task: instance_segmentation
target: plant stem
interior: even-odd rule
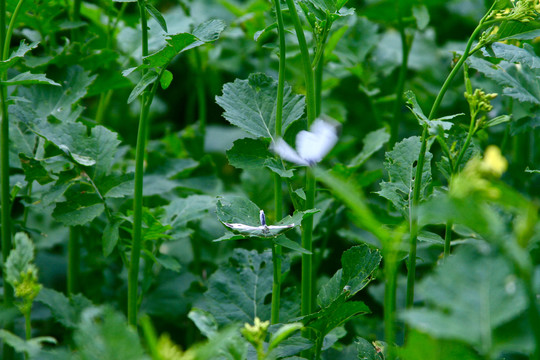
[[[452,233],[453,222],[451,221],[447,221],[446,225],[445,234],[444,253],[444,258],[446,258],[450,255],[451,247],[450,249],[452,237]]]
[[[3,264],[5,264],[12,247],[11,234],[11,213],[9,180],[10,176],[9,171],[10,167],[9,162],[9,124],[7,94],[7,89],[4,84],[0,84],[1,119],[0,134],[0,175],[1,189],[0,193],[1,211],[1,232],[2,254]],[[9,45],[8,36],[6,32],[6,0],[0,0],[0,49],[2,49],[0,56],[0,60],[5,60],[9,51]],[[3,300],[5,308],[11,308],[13,305],[13,287],[5,281],[3,282],[4,292]],[[13,349],[4,343],[3,350],[3,358],[6,360],[12,360],[14,355]],[[7,71],[2,71],[0,74],[0,81],[6,80]],[[13,329],[13,323],[5,324],[8,331]]]
[[[413,199],[410,210],[411,215],[410,220],[410,246],[408,264],[407,288],[406,303],[407,308],[412,307],[414,299],[415,270],[416,264],[416,247],[418,232],[418,220],[416,214],[416,209],[418,205],[420,196],[420,191],[422,183],[422,175],[424,164],[425,154],[427,147],[428,134],[427,127],[424,125],[421,141],[421,147],[417,163],[416,173],[414,183]],[[470,50],[474,40],[484,26],[484,21],[486,15],[473,32],[467,43],[464,53],[449,74],[442,86],[434,102],[429,115],[429,119],[433,119],[438,110],[442,100],[452,81],[469,55]]]
[[[279,48],[278,82],[276,104],[275,133],[277,137],[282,137],[282,114],[284,91],[284,82],[286,59],[286,52],[285,33],[281,8],[280,0],[274,0],[275,9],[278,27]],[[281,288],[281,265],[282,247],[274,243],[272,245],[273,273],[272,306],[271,311],[271,324],[279,323],[280,300]],[[277,222],[283,217],[282,210],[283,206],[282,185],[281,177],[275,173],[273,174],[274,182],[274,190],[275,218]]]
[[[394,360],[394,346],[396,338],[396,295],[397,267],[396,254],[392,244],[386,244],[386,248],[384,254],[385,289],[384,302],[384,325],[385,339],[388,347],[387,360]]]
[[[196,69],[195,76],[198,109],[199,130],[201,134],[204,142],[207,117],[206,112],[206,99],[204,86],[203,75],[203,70],[202,61],[199,48],[193,49],[195,61],[195,65]]]
[[[403,0],[398,0],[396,4],[398,12],[398,27],[401,39],[402,55],[402,60],[399,72],[397,85],[396,88],[396,98],[394,108],[394,115],[392,118],[390,126],[390,139],[388,143],[389,149],[392,149],[395,143],[397,142],[399,126],[402,116],[401,110],[403,102],[403,91],[407,73],[410,48],[409,41],[405,33],[405,27],[403,21]]]
[[[314,72],[315,80],[315,96],[316,104],[315,115],[316,117],[320,116],[321,112],[322,100],[322,85],[323,77],[324,55],[324,50],[323,50]]]
[[[302,26],[293,0],[286,0],[289,9],[290,15],[294,25],[298,41],[303,65],[306,85],[306,102],[308,126],[312,124],[316,116],[316,102],[313,70],[311,66],[310,57],[308,48]]]
[[[146,90],[140,95],[141,106],[136,151],[136,163],[134,193],[133,238],[128,279],[128,323],[137,328],[138,296],[138,285],[139,265],[142,240],[142,221],[143,187],[144,161],[146,143],[146,137],[148,126],[148,112],[152,99],[150,94]],[[143,58],[148,55],[148,32],[145,3],[145,0],[138,0],[141,18],[142,36],[142,52]]]
[[[295,29],[298,40],[304,71],[306,86],[306,100],[308,127],[314,122],[317,107],[316,102],[313,71],[310,60],[309,52],[298,14],[293,0],[286,0]],[[301,301],[301,314],[306,315],[312,312],[313,291],[312,286],[312,264],[313,258],[312,254],[302,254],[302,275],[301,286],[302,290]],[[313,216],[302,221],[302,246],[311,253],[312,249]],[[307,169],[306,176],[306,209],[310,209],[314,207],[315,189],[315,179],[311,169]]]
[[[25,332],[26,340],[30,340],[31,338],[31,316],[30,311],[27,311],[29,312],[24,314],[25,322]]]
[[[80,252],[79,239],[76,226],[71,226],[69,229],[68,256],[68,262],[67,285],[67,292],[70,297],[78,291],[77,285],[79,280],[79,274]]]

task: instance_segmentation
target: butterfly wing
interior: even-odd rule
[[[309,163],[298,154],[291,146],[286,143],[283,139],[279,138],[276,142],[271,143],[271,150],[273,151],[283,159],[300,165],[309,166]]]
[[[329,151],[333,148],[337,141],[337,133],[334,126],[322,120],[317,119],[310,128],[310,131],[301,131],[296,138],[296,147],[298,151],[298,155],[310,164],[320,162]]]
[[[272,225],[268,226],[268,229],[273,230],[278,230],[291,228],[295,226],[295,224],[289,224],[287,225]]]
[[[262,226],[251,226],[243,224],[237,223],[222,223],[226,226],[234,230],[236,230],[240,232],[248,232],[260,230],[263,230],[264,227]]]

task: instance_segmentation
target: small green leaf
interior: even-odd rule
[[[57,86],[62,86],[59,84],[52,80],[47,78],[45,74],[33,74],[29,72],[25,72],[3,82],[2,83],[6,85],[19,85],[42,84],[47,84]]]
[[[407,218],[409,217],[409,205],[412,198],[416,173],[417,161],[420,150],[421,144],[419,137],[414,136],[405,139],[395,145],[393,150],[386,154],[385,168],[389,176],[389,182],[381,182],[381,190],[376,192],[381,196],[391,201],[396,208]],[[425,197],[427,188],[431,181],[431,164],[432,154],[426,151],[424,165],[422,173],[422,180],[420,194],[420,200]]]
[[[271,335],[268,346],[268,352],[272,351],[275,348],[284,340],[290,336],[295,332],[303,328],[303,324],[298,322],[292,323],[282,325],[276,332]]]
[[[150,2],[146,1],[144,2],[145,6],[150,15],[153,17],[163,30],[164,32],[168,32],[166,22],[163,16]]]
[[[38,46],[38,42],[33,42],[29,44],[26,44],[25,40],[21,40],[19,47],[14,51],[12,53],[9,58],[0,62],[0,72],[3,72],[11,67],[22,58],[26,55],[25,54]]]
[[[216,321],[214,317],[209,312],[196,308],[192,308],[187,317],[192,320],[201,333],[208,338],[213,338],[217,334],[218,330],[218,326]]]
[[[119,228],[120,222],[115,222],[111,223],[109,220],[103,232],[102,244],[103,250],[103,255],[106,257],[110,255],[116,246],[119,238]]]
[[[54,319],[69,329],[75,329],[79,322],[82,311],[86,308],[92,305],[91,301],[80,294],[73,295],[69,298],[57,291],[47,288],[43,288],[35,300],[44,304],[49,308]]]
[[[427,7],[423,4],[415,4],[412,8],[412,12],[415,19],[416,19],[417,27],[420,30],[424,30],[427,26],[429,24],[430,18],[429,13]]]
[[[486,122],[482,125],[482,128],[487,128],[501,124],[510,121],[512,118],[512,116],[508,115],[500,115]]]
[[[22,274],[24,274],[31,268],[35,268],[33,264],[34,254],[34,245],[26,233],[20,232],[15,234],[13,241],[14,243],[14,247],[10,252],[5,264],[6,281],[14,286],[22,281]]]
[[[158,254],[155,258],[157,263],[164,267],[164,268],[178,273],[181,269],[181,266],[177,259],[171,256],[163,254]]]
[[[257,137],[268,138],[273,138],[282,134],[275,134],[275,107],[277,96],[277,81],[261,73],[251,74],[247,80],[241,80],[237,79],[232,83],[228,83],[223,86],[223,96],[216,96],[216,101],[225,111],[223,115],[226,120],[253,135]],[[284,88],[282,131],[285,132],[289,126],[303,115],[305,104],[303,96],[293,94],[291,89],[288,85]]]
[[[390,136],[386,128],[382,128],[375,131],[368,133],[363,140],[364,145],[361,152],[352,160],[348,167],[356,168],[362,166],[373,154],[384,146],[389,140]]]
[[[279,236],[273,239],[274,243],[283,247],[299,252],[303,254],[312,254],[312,253],[304,248],[299,244],[296,242],[289,239],[284,235],[279,235]]]
[[[167,89],[170,85],[173,79],[173,75],[169,70],[165,70],[162,75],[160,79],[160,84],[162,88],[163,89]]]
[[[97,195],[89,193],[76,193],[71,195],[68,201],[57,203],[53,213],[53,217],[67,226],[83,225],[91,221],[98,216],[104,211],[104,205]]]
[[[29,183],[35,180],[41,185],[44,185],[53,181],[54,181],[47,170],[44,166],[43,163],[35,159],[29,157],[22,153],[20,153],[19,158],[23,169],[25,173],[25,180]]]
[[[38,355],[44,343],[56,345],[57,343],[56,339],[49,337],[38,337],[27,340],[22,339],[8,331],[0,328],[0,339],[2,339],[4,343],[9,345],[11,347],[17,352],[27,354],[27,356],[33,357]]]
[[[244,169],[259,169],[264,166],[282,177],[293,177],[293,171],[285,168],[282,162],[275,157],[268,149],[267,143],[256,139],[244,138],[235,141],[232,148],[226,151],[227,156],[231,165],[237,168]]]
[[[148,86],[152,84],[157,80],[159,76],[157,72],[151,70],[145,74],[144,75],[139,81],[130,94],[127,103],[129,104],[135,100]]]

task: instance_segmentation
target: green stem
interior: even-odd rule
[[[79,239],[77,229],[74,225],[69,228],[68,255],[68,262],[67,285],[67,292],[70,297],[78,291],[77,285],[79,280],[79,274],[80,252]]]
[[[384,323],[385,339],[388,347],[387,360],[394,360],[394,346],[396,339],[396,310],[397,268],[396,255],[394,249],[385,250],[384,262],[385,282],[384,309]],[[387,244],[387,248],[392,246],[392,244]]]
[[[25,322],[25,332],[26,340],[30,340],[31,338],[31,313],[29,310],[28,312],[24,314]]]
[[[303,30],[295,5],[294,0],[286,0],[290,15],[294,25],[296,34],[298,39],[302,62],[304,70],[306,86],[306,102],[307,112],[308,126],[312,124],[315,119],[316,109],[316,102],[313,70],[311,66],[310,57],[308,48]]]
[[[14,29],[16,19],[19,13],[21,8],[24,1],[25,0],[19,0],[19,1],[16,6],[12,15],[10,21],[7,31],[5,35],[5,41],[2,48],[3,48],[3,56],[2,60],[6,60],[9,56],[9,52],[12,34]]]
[[[397,85],[396,88],[396,98],[394,108],[394,115],[392,118],[390,126],[390,138],[388,146],[391,149],[397,141],[398,135],[399,125],[401,122],[402,115],[403,93],[406,76],[408,67],[408,63],[410,51],[410,47],[409,43],[412,42],[407,37],[405,33],[405,26],[403,22],[403,0],[397,0],[398,20],[398,27],[401,39],[402,55],[402,60],[399,72]]]
[[[6,85],[0,84],[1,119],[0,134],[0,174],[1,190],[0,194],[1,210],[1,232],[2,254],[3,264],[5,264],[12,247],[11,234],[11,213],[9,181],[10,176],[9,171],[10,167],[9,162],[9,123]],[[9,43],[6,31],[6,0],[0,0],[0,49],[2,49],[0,56],[0,60],[5,60],[9,51]],[[11,308],[13,305],[13,290],[12,286],[4,281],[4,295],[3,299],[5,308]],[[3,351],[3,358],[7,360],[13,359],[14,353],[12,348],[4,344]],[[0,81],[6,80],[7,70],[0,72]],[[5,329],[9,331],[13,329],[13,323],[7,324]]]
[[[525,276],[524,281],[528,298],[529,304],[529,308],[528,308],[530,323],[533,330],[535,341],[535,349],[531,357],[532,360],[540,360],[540,314],[538,309],[537,300],[537,296],[535,291],[531,274],[527,275],[529,276]]]
[[[284,24],[281,8],[280,0],[274,0],[275,9],[278,27],[279,47],[278,83],[276,104],[275,133],[277,137],[282,137],[282,114],[284,91],[284,83],[286,59],[286,48]],[[273,243],[272,246],[273,268],[273,284],[272,297],[271,324],[279,323],[280,300],[281,288],[281,262],[282,250],[281,246]],[[282,211],[283,207],[282,182],[281,177],[275,173],[273,175],[274,181],[275,217],[276,221],[281,220],[283,216]]]
[[[152,360],[163,360],[159,352],[158,343],[158,339],[154,328],[149,317],[144,315],[141,319],[141,325],[143,332],[144,337],[146,341],[146,344],[149,350]]]
[[[412,307],[414,300],[414,287],[415,281],[416,259],[418,224],[416,210],[419,202],[423,169],[427,144],[428,129],[425,125],[424,127],[421,139],[421,146],[417,164],[414,182],[414,186],[412,204],[410,204],[410,246],[408,258],[408,267],[406,301],[406,307],[408,308]]]
[[[99,99],[97,111],[95,120],[97,124],[103,124],[103,119],[109,103],[113,93],[113,92],[112,88],[106,92],[101,94]]]
[[[321,56],[320,61],[317,62],[317,67],[316,65],[314,76],[315,74],[315,86],[316,112],[315,116],[320,116],[321,112],[322,100],[322,87],[323,75],[324,55],[324,51],[322,51],[322,55]]]
[[[143,187],[144,159],[146,144],[146,136],[148,128],[148,115],[149,109],[152,99],[151,95],[146,91],[141,94],[141,106],[136,151],[136,161],[134,195],[133,238],[131,253],[130,265],[128,277],[128,323],[137,328],[138,296],[138,285],[139,265],[142,240],[142,221]],[[145,0],[138,0],[141,18],[142,38],[142,52],[143,58],[148,55],[148,31],[145,4]]]
[[[450,255],[450,251],[452,236],[452,228],[453,224],[451,221],[447,221],[446,225],[445,234],[444,253],[444,258],[446,258]]]
[[[203,75],[203,69],[200,51],[198,48],[195,48],[193,52],[194,53],[196,70],[196,86],[198,109],[199,129],[201,134],[204,140],[205,135],[206,123],[207,119],[206,110],[206,99],[204,86]]]

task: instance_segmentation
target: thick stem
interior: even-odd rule
[[[32,332],[31,323],[31,313],[29,310],[28,312],[24,314],[25,322],[25,332],[26,340],[30,340],[31,338],[31,330]]]
[[[281,265],[282,247],[272,242],[273,275],[272,297],[271,314],[271,323],[274,324],[279,323],[280,304],[281,282]]]
[[[67,285],[67,292],[70,297],[78,291],[77,284],[78,286],[79,276],[80,250],[78,233],[76,227],[72,226],[69,229],[68,254],[68,262]]]
[[[322,85],[323,77],[324,55],[324,50],[321,55],[320,61],[318,62],[316,67],[315,70],[315,92],[316,106],[315,113],[316,111],[315,117],[320,116],[321,112],[322,100]]]
[[[143,187],[144,159],[146,144],[146,136],[148,128],[148,112],[152,99],[151,94],[145,91],[141,96],[141,106],[136,151],[136,161],[134,195],[133,238],[131,253],[130,265],[128,277],[128,323],[137,328],[138,296],[138,285],[139,265],[142,240],[142,221]],[[148,55],[148,31],[145,4],[144,0],[139,0],[142,32],[142,53],[143,57]]]
[[[197,47],[193,51],[195,63],[196,71],[195,77],[197,98],[198,111],[199,129],[201,134],[204,140],[205,135],[206,123],[207,119],[206,110],[206,98],[204,86],[203,75],[203,69],[201,56],[200,51]]]
[[[302,254],[301,289],[301,314],[306,315],[312,313],[313,294],[312,283],[312,276],[313,258],[312,254]],[[314,217],[310,216],[302,221],[302,247],[310,252],[313,252],[312,240],[313,218]],[[314,207],[315,189],[315,178],[313,172],[308,167],[306,174],[306,209],[311,209]]]
[[[450,254],[451,243],[452,237],[452,230],[453,224],[451,221],[447,221],[446,225],[445,234],[444,253],[444,258],[447,258]]]

